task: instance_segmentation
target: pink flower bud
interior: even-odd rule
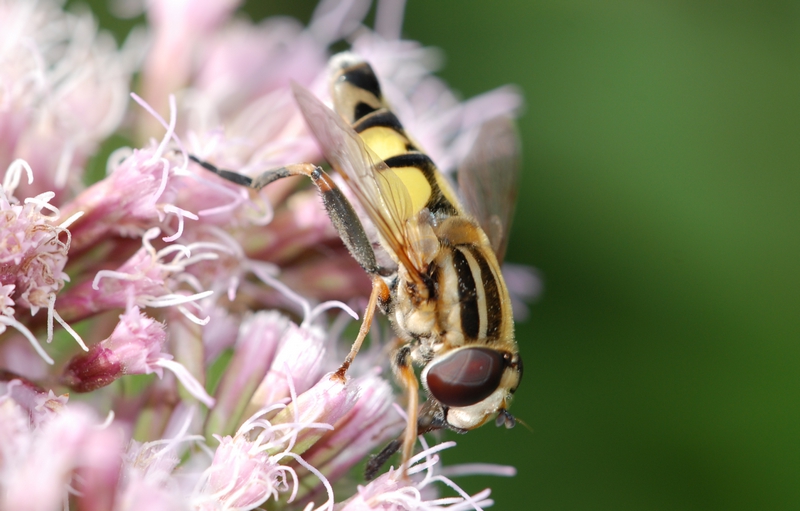
[[[62,383],[77,392],[90,392],[99,388],[109,385],[124,374],[119,359],[112,350],[98,345],[91,348],[88,353],[76,355],[68,364],[62,377]]]
[[[342,383],[336,378],[330,378],[334,373],[329,373],[310,389],[293,399],[291,403],[270,421],[275,426],[288,423],[299,430],[286,438],[286,449],[300,455],[307,450],[321,438],[327,430],[333,429],[333,425],[349,412],[356,402],[359,390],[352,380]]]
[[[119,317],[120,321],[110,337],[90,349],[88,353],[76,355],[66,367],[62,382],[78,392],[89,392],[108,385],[125,374],[147,374],[155,372],[161,375],[163,370],[157,363],[161,355],[161,348],[166,338],[164,325],[140,313],[138,307],[134,307]]]
[[[390,440],[398,437],[405,425],[405,418],[393,409],[394,393],[389,381],[374,375],[369,375],[352,381],[360,390],[355,404],[351,410],[335,424],[334,430],[326,433],[305,455],[305,459],[314,466],[318,468],[330,479],[335,480],[345,474],[355,465],[362,462],[370,453]]]
[[[233,433],[242,420],[242,416],[256,389],[264,377],[273,361],[281,339],[290,324],[289,319],[275,311],[260,312],[250,317],[241,325],[233,356],[219,385],[215,396],[217,403],[209,418],[206,427],[207,431],[219,434]]]
[[[268,372],[253,395],[250,406],[244,415],[251,415],[260,409],[279,402],[291,396],[291,385],[296,393],[303,393],[319,380],[322,373],[322,364],[326,353],[323,332],[314,327],[304,328],[291,323],[283,336],[278,352]]]

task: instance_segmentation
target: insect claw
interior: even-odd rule
[[[348,369],[350,364],[346,362],[346,363],[341,366],[331,377],[331,381],[338,381],[345,384],[346,378],[346,373]]]

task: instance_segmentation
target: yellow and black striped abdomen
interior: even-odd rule
[[[370,65],[351,54],[342,54],[331,65],[339,70],[332,79],[332,93],[335,110],[350,124],[372,151],[390,167],[408,189],[414,214],[425,208],[438,217],[456,216],[463,212],[449,184],[440,173],[430,158],[418,148],[406,133],[402,125],[383,99],[379,83]]]

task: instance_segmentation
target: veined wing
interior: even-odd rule
[[[386,248],[415,276],[423,272],[424,264],[413,250],[407,225],[413,215],[411,198],[407,189],[396,173],[371,151],[360,137],[340,116],[325,105],[308,90],[296,83],[292,85],[295,97],[308,125],[318,142],[326,159],[336,171],[343,176],[376,227]]]
[[[458,183],[465,207],[476,219],[488,237],[498,260],[502,262],[508,242],[508,234],[516,200],[520,164],[519,157],[520,152],[518,139],[514,123],[510,118],[498,117],[483,124],[472,149],[458,170]]]

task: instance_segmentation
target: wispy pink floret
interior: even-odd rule
[[[258,436],[255,441],[248,440],[244,435],[238,434],[234,437],[227,436],[220,439],[220,444],[216,449],[211,467],[204,473],[203,482],[195,500],[195,508],[203,510],[232,509],[254,509],[270,499],[277,499],[281,493],[286,493],[296,487],[296,477],[293,470],[278,463],[280,458],[272,457],[265,447],[263,436]]]
[[[206,424],[206,430],[218,434],[222,434],[235,431],[237,425],[241,423],[243,414],[251,400],[253,394],[271,366],[281,340],[290,323],[289,319],[276,311],[261,311],[247,318],[241,325],[233,356],[219,384],[215,395],[217,403]]]
[[[219,25],[226,22],[240,0],[187,0],[178,2],[165,0],[156,0],[149,3],[146,13],[152,28],[152,50],[148,52],[143,74],[144,81],[143,85],[145,98],[159,110],[166,106],[164,101],[167,95],[183,88],[190,77],[192,70],[190,65],[198,59],[197,50],[207,38],[214,34]]]
[[[188,433],[191,422],[191,415],[188,420],[184,420],[173,435],[165,435],[166,438],[144,443],[132,440],[123,455],[123,473],[119,481],[119,489],[117,493],[115,511],[136,511],[140,510],[165,511],[189,510],[188,497],[189,491],[181,486],[174,476],[181,462],[181,458],[195,442],[202,441],[202,437]]]
[[[114,473],[119,470],[121,437],[118,431],[101,429],[93,413],[78,404],[66,407],[37,426],[28,426],[20,431],[20,408],[8,397],[0,398],[0,413],[6,415],[1,422],[9,421],[17,430],[14,439],[3,439],[3,448],[0,457],[0,509],[59,509],[69,492],[84,492],[92,495],[93,502],[103,502],[107,504],[113,500],[114,486],[98,484],[110,475],[111,480],[116,481]]]
[[[157,251],[150,242],[160,234],[159,228],[152,228],[145,233],[142,239],[143,247],[116,270],[99,270],[92,281],[78,284],[63,296],[61,303],[68,317],[81,319],[94,313],[117,308],[125,308],[130,304],[146,307],[164,307],[177,306],[187,317],[199,324],[205,324],[208,319],[200,319],[183,306],[212,295],[213,291],[201,291],[199,282],[185,271],[187,267],[199,261],[217,258],[216,254],[208,244],[188,245],[170,245]]]
[[[395,511],[462,511],[473,510],[480,511],[494,503],[489,497],[491,491],[487,489],[471,496],[465,492],[447,477],[438,472],[439,451],[455,446],[455,442],[445,442],[424,450],[409,460],[408,478],[402,476],[401,471],[392,469],[365,486],[358,486],[357,493],[340,507],[340,511],[363,511],[372,510]],[[434,483],[442,483],[456,492],[460,496],[452,497],[438,498]],[[496,475],[514,476],[515,470],[510,467],[492,467],[483,467]],[[462,473],[484,473],[479,470],[471,471],[466,470]]]
[[[107,385],[124,375],[154,373],[162,378],[164,369],[170,369],[194,396],[209,406],[213,405],[214,401],[205,391],[202,386],[184,367],[172,360],[172,356],[161,351],[166,340],[165,325],[141,313],[138,307],[134,306],[120,317],[120,321],[109,338],[92,347],[88,353],[75,356],[68,365],[62,379],[64,383],[79,392],[88,392]]]
[[[0,398],[0,467],[6,467],[23,457],[21,452],[27,449],[30,439],[30,417],[27,411],[11,397],[10,389],[5,385],[1,390],[3,394]],[[2,476],[0,476],[0,485],[2,485]]]
[[[7,372],[4,377],[9,378],[8,381],[0,381],[0,394],[15,401],[28,415],[30,424],[36,426],[45,423],[55,415],[61,413],[68,402],[68,394],[56,395],[52,390],[46,391],[32,382]]]
[[[0,95],[2,102],[0,113],[0,168],[4,168],[17,158],[26,159],[37,172],[37,182],[22,184],[25,195],[36,195],[46,191],[60,192],[66,187],[79,188],[83,165],[98,146],[119,124],[125,111],[132,64],[126,56],[117,52],[113,38],[107,33],[98,32],[95,20],[85,10],[80,15],[64,11],[59,1],[4,0],[0,6],[0,54]],[[55,202],[60,205],[61,196]]]
[[[33,181],[33,174],[29,165],[21,160],[15,160],[8,168],[0,190],[0,283],[3,287],[3,310],[0,316],[0,325],[14,327],[21,332],[48,363],[53,363],[52,359],[45,353],[30,331],[13,317],[12,305],[27,308],[33,316],[43,307],[48,310],[48,343],[53,337],[52,324],[54,317],[71,333],[82,347],[86,348],[79,336],[66,324],[55,310],[56,295],[70,278],[64,270],[70,245],[70,233],[66,228],[79,213],[60,224],[54,223],[59,219],[60,211],[48,202],[54,195],[51,191],[21,202],[13,195],[25,171],[29,183]]]
[[[176,174],[181,172],[180,168],[160,154],[160,149],[152,146],[146,149],[134,150],[121,161],[116,163],[110,175],[87,189],[69,204],[67,211],[85,211],[84,215],[72,228],[75,251],[81,252],[91,247],[101,238],[108,235],[139,236],[154,224],[161,224],[167,213],[172,212],[179,216],[187,216],[184,210],[173,211],[176,194]]]
[[[64,383],[79,392],[88,392],[106,386],[125,374],[148,374],[154,372],[160,376],[163,376],[163,369],[158,363],[162,356],[161,350],[166,338],[164,325],[143,315],[136,306],[120,317],[120,321],[109,338],[92,347],[88,353],[75,356],[68,365],[62,379]]]
[[[268,372],[253,395],[249,411],[244,415],[250,415],[259,409],[278,403],[291,396],[292,386],[297,393],[303,393],[319,380],[324,369],[323,362],[325,358],[325,337],[322,331],[317,327],[304,328],[291,323],[283,336],[278,353],[272,363]]]
[[[297,454],[302,454],[318,441],[324,434],[326,430],[332,429],[335,424],[351,410],[357,401],[360,389],[351,379],[343,383],[330,372],[308,390],[298,395],[293,394],[291,403],[270,421],[274,425],[293,425],[298,428],[297,432],[292,434],[286,441],[286,449]]]
[[[405,425],[405,418],[393,410],[394,391],[388,381],[374,374],[369,374],[354,380],[354,384],[360,389],[355,403],[351,410],[335,424],[334,430],[326,433],[311,449],[304,454],[307,461],[317,468],[331,480],[336,480],[345,474],[356,464],[362,462],[373,449],[398,436]]]
[[[138,307],[133,307],[120,317],[120,321],[111,336],[100,344],[103,348],[111,350],[118,358],[124,374],[147,374],[154,372],[160,376],[162,375],[162,370],[158,363],[162,355],[161,349],[166,338],[165,325],[141,313]]]
[[[203,474],[200,485],[195,491],[195,507],[201,509],[252,509],[271,499],[281,498],[287,502],[293,502],[299,489],[299,481],[294,467],[300,466],[314,474],[327,490],[328,499],[323,508],[331,510],[333,505],[333,493],[329,482],[297,453],[299,439],[306,438],[309,432],[329,430],[352,393],[353,389],[339,382],[320,383],[319,389],[307,391],[306,397],[293,395],[295,402],[287,407],[278,405],[263,409],[245,421],[234,436],[216,437],[220,442],[211,465]],[[328,406],[302,412],[297,402],[302,400],[304,406],[310,404],[308,400],[320,400]],[[274,422],[263,418],[273,410],[284,408]],[[287,422],[279,422],[278,417],[292,418]]]
[[[63,270],[67,260],[67,253],[69,249],[69,232],[52,222],[59,217],[57,210],[47,202],[54,194],[46,193],[27,200],[22,203],[12,195],[19,180],[14,174],[22,171],[15,165],[10,166],[0,194],[0,213],[2,220],[2,229],[0,241],[0,282],[4,285],[15,284],[15,301],[17,305],[29,308],[34,315],[41,307],[48,307],[51,299],[63,286],[68,277]],[[52,214],[46,216],[42,211],[46,209]],[[63,234],[67,241],[60,239]]]

